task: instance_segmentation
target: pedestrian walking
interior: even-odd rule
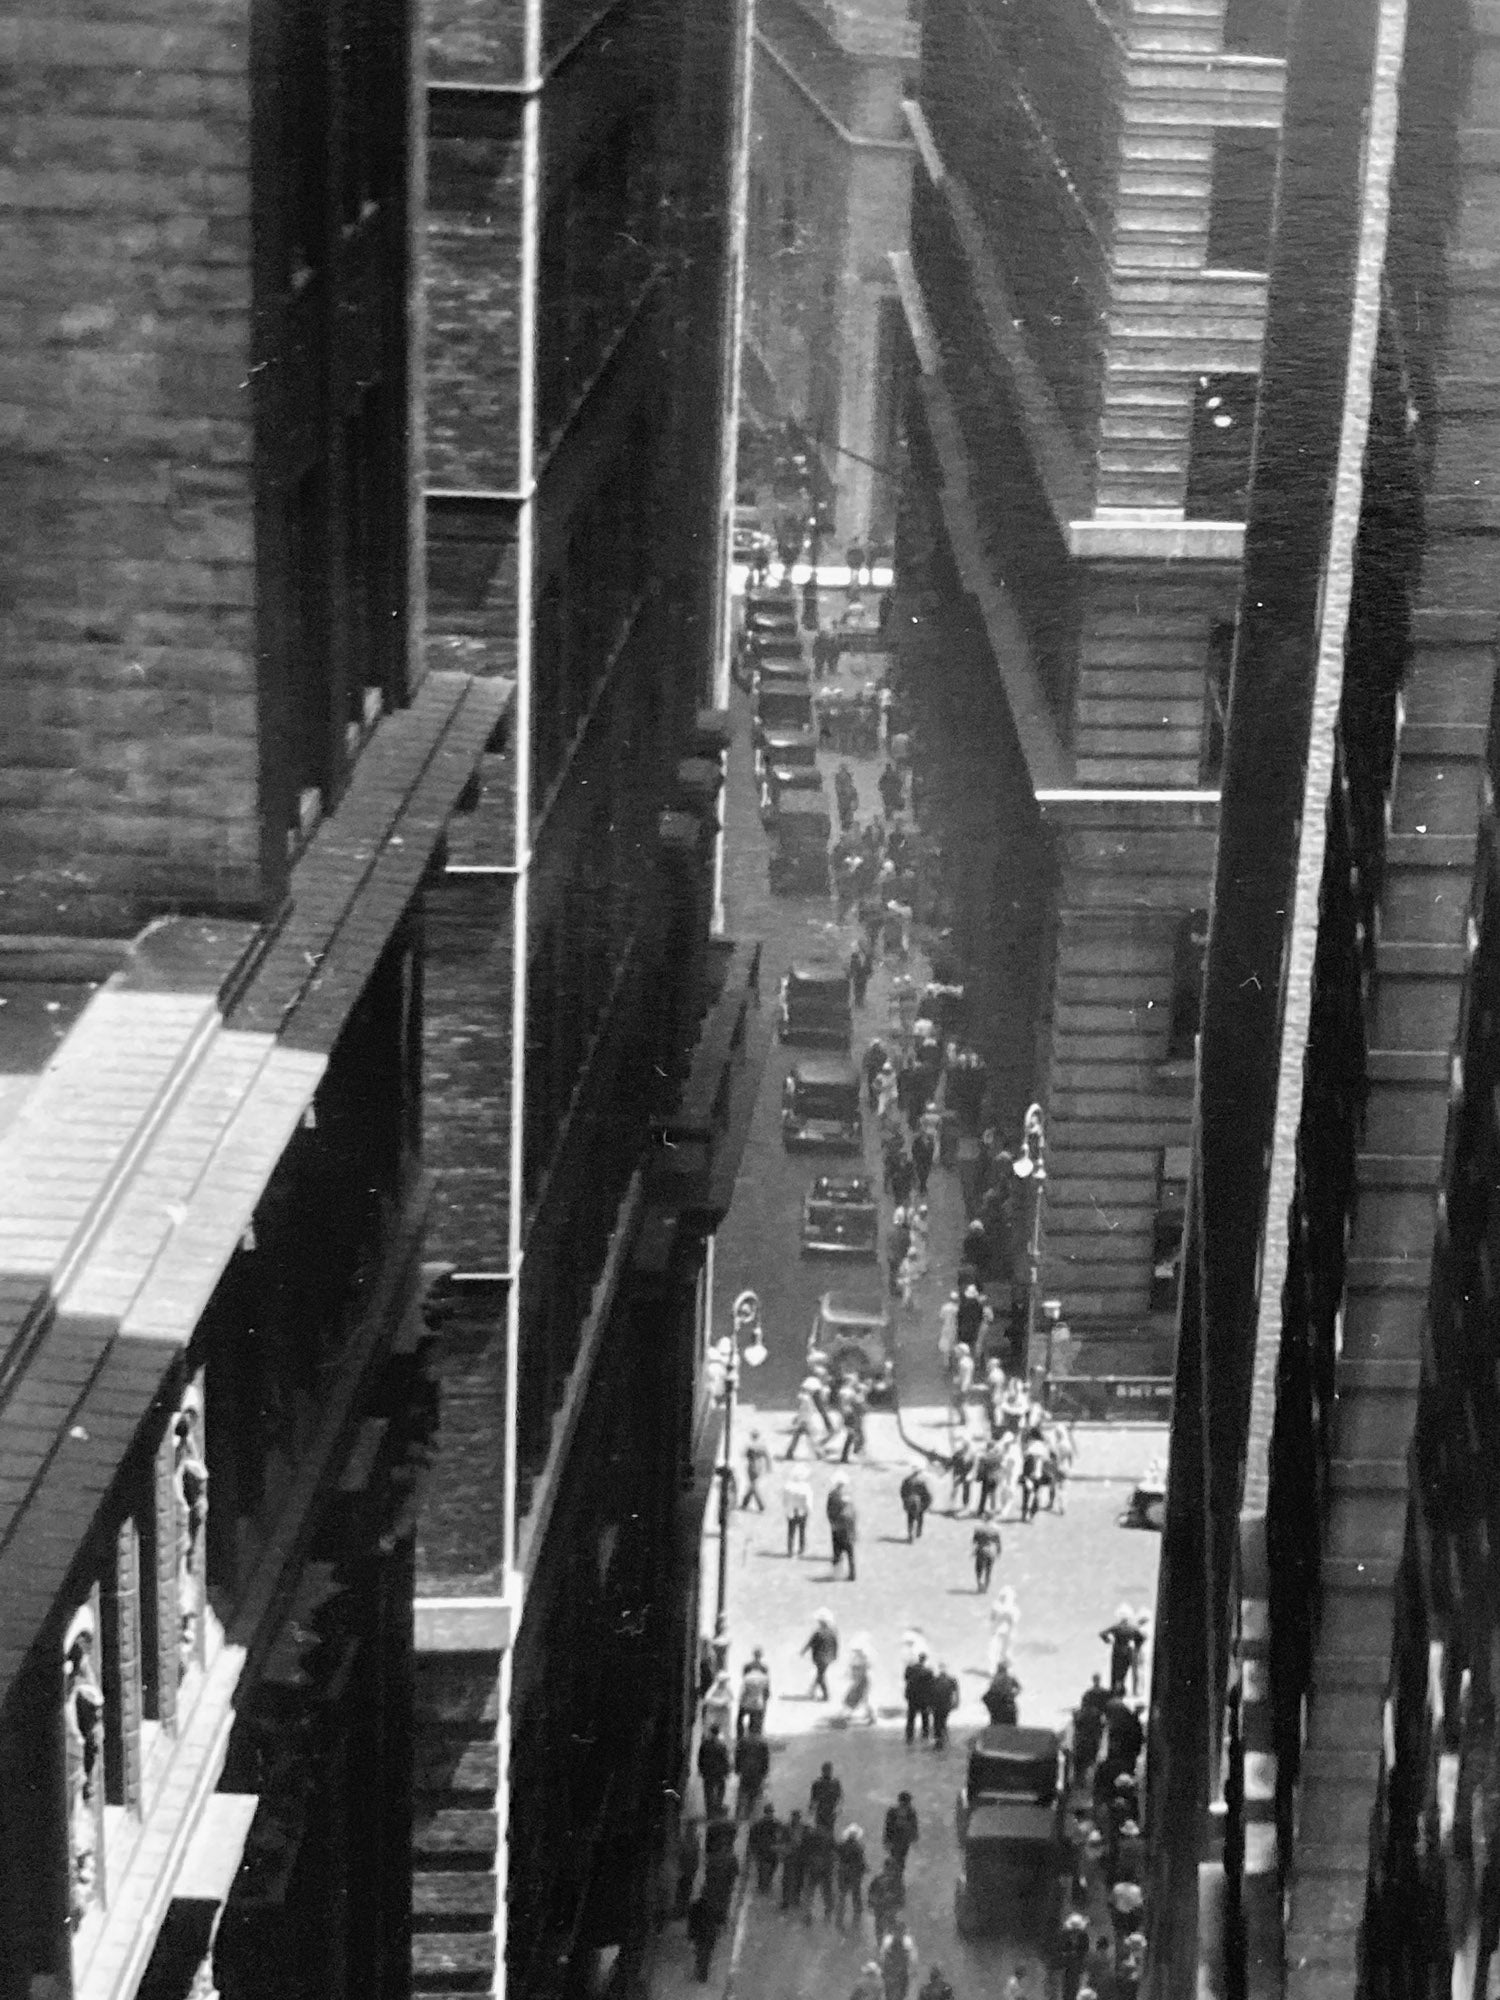
[[[758,1817],[752,1821],[746,1836],[746,1859],[754,1866],[757,1891],[763,1896],[770,1893],[781,1854],[783,1828],[772,1803],[766,1803]]]
[[[886,1184],[896,1205],[904,1211],[912,1194],[915,1182],[915,1170],[903,1139],[893,1148],[886,1170]]]
[[[1088,1958],[1085,1974],[1086,1987],[1101,1995],[1112,1994],[1114,1982],[1114,1955],[1109,1938],[1102,1936],[1096,1936]]]
[[[938,1352],[951,1369],[953,1355],[957,1344],[958,1293],[950,1292],[939,1308]]]
[[[839,1649],[837,1629],[830,1613],[821,1609],[815,1613],[814,1629],[800,1651],[811,1658],[814,1671],[814,1679],[810,1695],[827,1702],[830,1698],[826,1677],[828,1668],[837,1657]]]
[[[888,820],[893,819],[903,808],[905,796],[905,787],[901,774],[893,762],[887,761],[877,782],[884,817]]]
[[[977,1285],[971,1282],[962,1288],[956,1311],[956,1332],[958,1341],[968,1346],[971,1352],[976,1351],[984,1323],[985,1303],[980,1294]]]
[[[924,1197],[928,1190],[928,1180],[936,1157],[936,1146],[932,1135],[923,1122],[919,1122],[911,1143],[911,1160],[918,1193]]]
[[[1115,1696],[1123,1696],[1128,1681],[1132,1694],[1138,1692],[1139,1662],[1145,1639],[1144,1629],[1128,1603],[1122,1603],[1117,1610],[1114,1622],[1100,1632],[1100,1639],[1110,1647],[1110,1693]]]
[[[1019,1621],[1020,1611],[1014,1588],[1003,1585],[991,1610],[991,1633],[989,1645],[989,1668],[992,1675],[1000,1665],[1009,1663],[1014,1645]]]
[[[713,1956],[721,1924],[710,1905],[701,1894],[688,1910],[688,1931],[694,1950],[695,1978],[700,1983],[707,1983],[710,1976]]]
[[[726,1741],[729,1734],[731,1717],[735,1706],[732,1684],[727,1670],[716,1674],[714,1683],[701,1705],[701,1718],[705,1732],[716,1730]]]
[[[908,1472],[901,1482],[899,1493],[906,1521],[908,1543],[921,1538],[924,1517],[934,1501],[930,1479],[924,1469],[917,1467]]]
[[[931,1703],[933,1674],[925,1652],[921,1652],[905,1667],[903,1676],[906,1705],[905,1739],[908,1745],[913,1744],[918,1730],[923,1741],[928,1739],[931,1723]]]
[[[818,1455],[819,1442],[826,1430],[812,1393],[805,1387],[798,1391],[789,1443],[783,1458],[789,1461],[795,1458],[798,1444],[804,1436],[808,1439],[811,1453]]]
[[[859,800],[857,784],[849,764],[845,761],[840,763],[834,775],[834,791],[842,831],[847,832],[854,823],[858,812]]]
[[[856,1984],[851,1993],[850,2000],[883,2000],[883,1986],[878,1962],[871,1960],[863,1966]]]
[[[761,1647],[757,1647],[743,1670],[736,1719],[736,1736],[763,1733],[770,1690],[770,1678]]]
[[[839,1390],[839,1409],[844,1421],[844,1443],[840,1463],[847,1463],[854,1452],[863,1457],[865,1452],[865,1434],[864,1427],[867,1402],[867,1392],[862,1382],[847,1378]]]
[[[1000,1483],[1004,1467],[1004,1455],[999,1441],[992,1437],[980,1450],[977,1461],[978,1491],[977,1510],[981,1518],[987,1518],[995,1511]]]
[[[918,1996],[918,2000],[956,2000],[954,1988],[941,1967],[934,1964],[920,1990]]]
[[[959,1422],[965,1421],[967,1401],[974,1382],[975,1364],[973,1353],[968,1344],[960,1337],[953,1350],[951,1373],[951,1392],[956,1417]]]
[[[862,1719],[865,1724],[873,1726],[877,1720],[872,1699],[872,1670],[868,1652],[861,1645],[852,1645],[849,1656],[849,1676],[844,1697],[844,1705],[849,1724]]]
[[[873,960],[860,941],[851,948],[849,960],[849,973],[854,1002],[857,1007],[863,1007],[873,968]]]
[[[898,1912],[892,1917],[890,1930],[882,1942],[880,1950],[880,1967],[885,2000],[906,2000],[917,1959],[916,1945],[906,1930],[903,1916]]]
[[[862,1060],[862,1067],[866,1088],[868,1109],[875,1110],[878,1106],[878,1084],[880,1075],[888,1065],[888,1052],[884,1043],[878,1038],[874,1038],[868,1045]]]
[[[888,1932],[905,1899],[904,1878],[888,1857],[879,1872],[873,1876],[868,1892],[868,1899],[877,1940],[883,1938]]]
[[[1023,1442],[1019,1477],[1022,1523],[1030,1522],[1039,1510],[1040,1496],[1044,1486],[1049,1484],[1050,1463],[1048,1447],[1040,1429],[1034,1429],[1027,1433]]]
[[[760,1479],[768,1475],[771,1465],[771,1456],[757,1428],[750,1432],[744,1452],[746,1486],[739,1503],[741,1512],[753,1506],[759,1512],[765,1512],[765,1502],[760,1490]]]
[[[697,1767],[703,1788],[706,1814],[710,1819],[722,1813],[731,1763],[729,1751],[718,1727],[715,1723],[709,1727],[700,1745],[697,1761]]]
[[[1021,1686],[1008,1665],[1002,1662],[996,1669],[981,1699],[993,1727],[1016,1726],[1018,1721],[1018,1704]]]
[[[948,1461],[951,1485],[950,1492],[950,1513],[956,1516],[969,1507],[976,1464],[976,1455],[973,1444],[967,1433],[960,1433]]]
[[[788,1558],[805,1554],[807,1526],[811,1508],[812,1491],[809,1475],[798,1467],[787,1476],[783,1489],[783,1504],[786,1521]]]
[[[932,1678],[930,1696],[930,1709],[932,1725],[932,1738],[935,1750],[946,1748],[948,1743],[948,1720],[960,1701],[959,1684],[945,1663],[940,1662]]]
[[[862,1922],[864,1903],[863,1885],[868,1868],[862,1827],[851,1822],[838,1843],[836,1861],[837,1901],[836,1920],[839,1929],[845,1928],[846,1912],[851,1912],[856,1930]]]
[[[804,1891],[807,1896],[809,1921],[814,1897],[821,1896],[825,1921],[833,1921],[835,1911],[835,1879],[837,1852],[833,1828],[815,1821],[804,1840]]]
[[[995,1564],[1001,1554],[1002,1544],[1000,1530],[989,1519],[981,1519],[976,1525],[972,1537],[972,1556],[976,1587],[981,1594],[988,1590]]]
[[[930,1220],[927,1202],[920,1200],[914,1206],[908,1205],[908,1224],[912,1239],[909,1254],[917,1277],[925,1276],[929,1268]]]
[[[897,1875],[903,1879],[907,1856],[919,1837],[919,1820],[910,1792],[902,1790],[898,1795],[897,1802],[887,1810],[883,1830],[883,1840],[891,1864]]]
[[[844,1558],[848,1558],[848,1580],[854,1583],[854,1542],[858,1528],[858,1515],[854,1506],[854,1496],[847,1478],[835,1479],[828,1497],[828,1533],[832,1539],[832,1563],[835,1571]]]
[[[734,1828],[730,1822],[721,1821],[708,1826],[701,1899],[708,1904],[721,1927],[728,1919],[739,1874],[739,1863],[735,1853]]]
[[[1109,1893],[1109,1906],[1117,1944],[1117,1952],[1127,1936],[1138,1928],[1144,1901],[1144,1893],[1140,1885],[1134,1881],[1120,1880]]]
[[[807,1828],[800,1811],[793,1809],[784,1827],[780,1844],[782,1886],[780,1907],[784,1911],[800,1909],[803,1889],[804,1869],[804,1846]]]
[[[900,1288],[899,1276],[900,1268],[910,1249],[911,1237],[904,1208],[898,1207],[894,1212],[887,1238],[886,1253],[890,1296],[899,1296]]]
[[[736,1743],[733,1763],[737,1779],[736,1818],[748,1820],[753,1817],[768,1775],[770,1762],[770,1750],[763,1733],[747,1731]]]
[[[811,1783],[809,1795],[809,1808],[814,1824],[833,1831],[843,1796],[843,1786],[835,1773],[831,1762],[824,1761],[817,1776]]]
[[[1083,1980],[1089,1952],[1089,1925],[1086,1911],[1077,1907],[1069,1909],[1061,1921],[1054,1947],[1054,1964],[1059,1974],[1062,2000],[1076,2000]]]
[[[1086,1690],[1073,1714],[1072,1725],[1072,1748],[1075,1781],[1085,1781],[1092,1772],[1098,1758],[1104,1735],[1104,1711],[1109,1698],[1100,1682],[1099,1675],[1095,1675],[1090,1689]]]

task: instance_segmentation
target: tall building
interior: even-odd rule
[[[412,1490],[432,1412],[422,1381],[421,881],[500,715],[503,691],[414,656],[408,459],[409,21],[390,2],[181,8],[100,0],[61,11],[0,9],[8,163],[0,200],[0,393],[6,434],[0,585],[0,1257],[0,1993],[8,2000],[401,1995],[409,1990]]]
[[[698,1548],[711,1467],[701,1384],[705,1243],[727,1202],[767,1040],[753,949],[710,937],[724,717],[714,709],[727,532],[731,196],[748,51],[739,1],[513,0],[483,8],[430,0],[426,17],[428,138],[424,271],[428,664],[503,680],[513,691],[505,725],[428,893],[427,1083],[436,1203],[428,1250],[440,1401],[436,1451],[420,1509],[415,1610],[417,1770],[413,1961],[416,1992],[582,1992],[639,1951],[656,1915],[659,1864],[684,1784],[695,1694]]]
[[[1492,14],[1458,0],[1423,10],[1302,0],[1289,49],[1285,135],[1202,1021],[1200,1104],[1152,1696],[1149,1808],[1154,1847],[1151,1991],[1358,2000],[1493,1992],[1500,1892],[1495,1825],[1495,1315],[1497,920],[1494,840],[1497,406],[1494,355],[1498,26]]]
[[[913,145],[901,112],[918,53],[918,27],[906,0],[757,0],[746,259],[747,277],[744,391],[750,408],[768,422],[794,422],[811,445],[819,494],[832,499],[836,547],[892,539],[898,489],[896,367],[899,310],[888,256],[907,247]]]
[[[1049,1168],[1042,1283],[1080,1335],[1170,1327],[1181,1229],[1201,942],[1216,824],[1223,699],[1244,533],[1244,489],[1263,326],[1274,161],[1283,77],[1275,6],[926,0],[918,91],[906,114],[916,143],[910,256],[892,260],[903,309],[905,480],[898,537],[902,641],[931,737],[951,744],[964,767],[950,826],[955,930],[991,1071],[995,1121],[1013,1135],[1033,1098],[1047,1110]]]

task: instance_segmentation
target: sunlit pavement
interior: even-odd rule
[[[859,1516],[858,1581],[833,1576],[823,1504],[835,1467],[813,1464],[814,1505],[805,1558],[787,1558],[781,1496],[791,1409],[819,1291],[834,1285],[883,1290],[883,1266],[844,1267],[798,1256],[799,1204],[816,1165],[782,1150],[778,1107],[786,1056],[778,1049],[769,1064],[733,1208],[716,1246],[716,1311],[747,1284],[761,1293],[769,1358],[759,1373],[744,1372],[735,1429],[737,1471],[749,1430],[759,1428],[776,1461],[764,1488],[766,1512],[735,1511],[728,1548],[730,1666],[735,1682],[752,1646],[762,1646],[772,1673],[770,1797],[780,1813],[807,1805],[808,1786],[826,1757],[846,1788],[841,1824],[858,1821],[877,1865],[884,1812],[901,1788],[913,1792],[923,1832],[908,1865],[908,1915],[920,1955],[917,1985],[936,1958],[964,2000],[1001,1993],[1011,1968],[1027,1963],[1027,2000],[1041,2000],[1052,1989],[1034,1946],[1011,1939],[960,1941],[952,1919],[958,1852],[952,1812],[968,1739],[985,1719],[978,1699],[988,1679],[989,1601],[1008,1582],[1022,1607],[1012,1661],[1022,1684],[1021,1720],[1059,1727],[1108,1655],[1098,1635],[1121,1603],[1153,1607],[1159,1537],[1119,1525],[1133,1484],[1166,1443],[1162,1427],[1082,1427],[1064,1515],[1002,1522],[1003,1552],[987,1599],[973,1587],[970,1520],[950,1517],[947,1476],[934,1472],[937,1504],[918,1543],[907,1544],[897,1487],[923,1448],[946,1453],[951,1438],[935,1329],[965,1220],[957,1175],[935,1169],[929,1188],[932,1264],[911,1312],[899,1314],[902,1416],[876,1410],[867,1421],[868,1457],[850,1468]],[[789,1917],[750,1889],[718,1947],[708,1988],[695,1982],[683,1924],[664,1929],[650,1979],[654,1994],[735,1994],[765,2000],[845,2000],[873,1946],[868,1916],[860,1938],[840,1934],[821,1917]],[[754,804],[747,703],[737,694],[726,813],[725,901],[730,933],[763,938],[766,1003],[791,957],[853,941],[824,898],[773,898],[766,883],[766,843]],[[952,1670],[963,1691],[946,1753],[905,1745],[900,1652],[908,1630]],[[877,1725],[841,1727],[842,1660],[831,1673],[832,1704],[810,1698],[811,1670],[800,1650],[821,1607],[835,1614],[844,1649],[862,1642],[873,1657]],[[888,1019],[888,975],[882,967],[856,1020],[855,1054]],[[703,1553],[704,1613],[711,1627],[718,1558],[717,1509],[712,1508]],[[851,760],[866,816],[874,808],[877,761]],[[867,1163],[879,1170],[873,1131],[867,1132]],[[840,759],[820,758],[827,778]]]

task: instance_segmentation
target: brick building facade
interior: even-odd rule
[[[685,9],[650,0],[512,0],[483,8],[435,0],[427,6],[428,192],[424,245],[428,663],[500,678],[514,690],[502,739],[484,761],[471,812],[454,825],[427,907],[429,1157],[436,1179],[429,1301],[441,1395],[436,1454],[420,1511],[416,1586],[417,1796],[413,1957],[416,1992],[571,1994],[630,1964],[656,1908],[657,1868],[684,1782],[695,1673],[697,1548],[707,1487],[700,1376],[704,1243],[726,1205],[766,1037],[753,951],[709,937],[723,720],[713,708],[726,559],[730,179],[746,53],[743,9],[731,0]]]
[[[409,19],[393,5],[162,7],[101,1],[61,11],[0,9],[10,156],[0,203],[0,396],[8,414],[0,572],[7,704],[0,759],[0,1992],[9,2000],[394,1995],[409,1991],[413,1490],[433,1418],[422,1362],[422,880],[504,710],[504,688],[424,666],[411,647],[409,423]]]
[[[897,500],[896,295],[888,254],[907,247],[913,146],[900,109],[916,64],[918,29],[905,0],[765,0],[756,8],[753,107],[746,250],[745,387],[751,404],[767,420],[793,420],[819,455],[822,489],[834,496],[833,536],[837,555],[851,542],[891,541]]]
[[[908,466],[897,545],[908,662],[934,706],[986,717],[993,754],[973,796],[954,902],[994,1082],[994,1114],[1013,1140],[1028,1101],[1045,1105],[1049,1159],[1041,1286],[1084,1337],[1170,1331],[1181,1229],[1199,961],[1216,822],[1224,679],[1233,635],[1282,80],[1276,8],[1222,5],[992,7],[983,0],[930,0],[923,10],[920,82],[906,115],[916,142],[910,256],[893,260],[903,311],[903,424]]]

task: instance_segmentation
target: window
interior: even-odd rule
[[[72,1617],[63,1638],[62,1697],[69,1873],[69,1923],[76,1932],[94,1907],[104,1903],[104,1819],[106,1771],[109,1754],[108,1713],[100,1655],[99,1591],[96,1587]]]
[[[1221,775],[1226,737],[1232,661],[1236,627],[1233,620],[1217,620],[1210,626],[1206,681],[1206,705],[1201,776],[1204,783],[1215,783]]]
[[[1174,940],[1172,1000],[1166,1060],[1172,1061],[1188,1060],[1195,1055],[1201,1007],[1206,949],[1208,938],[1208,914],[1206,910],[1196,910],[1185,914],[1180,920]]]
[[[296,739],[293,758],[295,774],[294,823],[288,833],[292,844],[311,831],[329,797],[333,776],[332,729],[342,726],[342,715],[335,720],[332,712],[329,661],[327,532],[328,518],[326,469],[319,463],[298,479],[291,493],[289,526],[292,587],[290,608],[294,626],[289,653],[294,690]]]
[[[1278,150],[1278,132],[1264,129],[1220,130],[1214,136],[1207,260],[1212,269],[1262,271],[1269,267],[1274,189]]]
[[[1185,512],[1189,518],[1243,521],[1250,471],[1257,384],[1257,377],[1244,374],[1200,376],[1195,394]]]

